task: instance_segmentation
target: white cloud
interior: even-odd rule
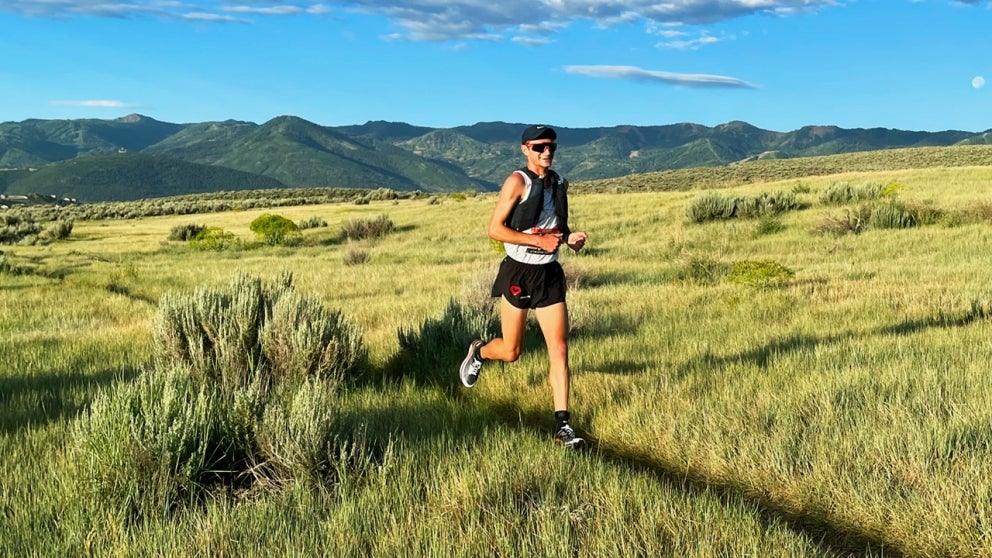
[[[692,24],[705,24],[755,14],[779,15],[804,10],[810,11],[837,4],[836,0],[683,0],[675,2],[659,2],[651,0],[547,0],[541,6],[538,0],[506,0],[496,3],[489,0],[395,0],[385,3],[381,0],[336,0],[340,4],[357,9],[362,12],[386,16],[408,32],[414,40],[444,40],[496,33],[511,34],[524,26],[562,26],[578,21],[590,21],[601,27],[641,21],[651,25]]]
[[[572,65],[563,67],[566,72],[594,77],[614,79],[622,79],[632,81],[653,82],[695,88],[755,88],[755,86],[745,81],[732,77],[707,74],[687,74],[643,69],[631,66],[611,66],[607,65],[593,66]]]
[[[279,0],[246,0],[237,2],[223,0],[0,0],[0,11],[32,17],[65,19],[76,17],[102,17],[123,18],[147,16],[194,21],[203,21],[219,23],[246,23],[246,20],[231,16],[230,13],[248,14],[262,17],[279,16],[321,15],[330,11],[324,4],[301,0],[291,0],[287,2]]]
[[[704,34],[695,38],[681,38],[661,43],[657,46],[685,50],[695,50],[702,46],[716,43],[722,40],[715,37]]]
[[[786,16],[841,5],[840,0],[625,0],[436,0],[0,0],[0,11],[35,17],[68,18],[83,16],[120,18],[146,16],[225,23],[242,21],[229,14],[241,14],[257,17],[305,17],[326,14],[336,7],[389,18],[411,40],[430,41],[508,39],[520,34],[529,35],[531,29],[543,29],[546,34],[579,21],[588,21],[601,28],[640,21],[648,28],[677,25],[704,25],[751,15]],[[714,40],[702,37],[685,44],[675,43],[676,48],[691,48]],[[964,0],[963,4],[982,5],[984,1]],[[524,44],[535,39],[523,39]]]
[[[66,18],[85,16],[118,18],[150,15],[159,17],[222,22],[237,21],[223,14],[236,13],[264,17],[317,15],[329,12],[332,7],[348,8],[388,18],[405,31],[410,39],[436,41],[455,39],[492,40],[492,35],[511,36],[519,29],[533,26],[551,29],[582,20],[604,27],[639,21],[656,24],[705,24],[753,14],[785,14],[803,10],[813,10],[836,4],[838,0],[684,0],[669,2],[651,0],[525,0],[363,0],[210,0],[0,0],[0,11],[35,17]]]
[[[513,42],[527,46],[531,47],[542,46],[547,44],[551,41],[545,37],[531,37],[517,36],[512,39]]]
[[[94,108],[102,108],[125,109],[139,108],[139,105],[135,105],[116,100],[58,100],[54,101],[50,101],[49,104],[59,106],[68,106]]]

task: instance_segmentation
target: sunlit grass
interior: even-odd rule
[[[757,235],[755,219],[688,224],[684,208],[699,192],[573,195],[571,220],[590,235],[589,251],[562,257],[591,280],[571,293],[574,424],[598,443],[590,454],[564,454],[550,442],[551,412],[545,355],[536,332],[518,363],[487,366],[475,390],[458,389],[452,361],[449,385],[432,386],[408,380],[354,384],[344,398],[345,417],[389,448],[379,468],[356,480],[314,491],[299,488],[247,498],[229,494],[176,512],[166,523],[143,524],[85,515],[60,480],[69,425],[99,391],[130,380],[151,358],[150,322],[162,293],[227,283],[237,270],[271,279],[284,269],[294,272],[294,285],[355,320],[364,331],[374,369],[384,372],[399,350],[397,332],[442,313],[449,300],[469,301],[500,258],[484,234],[494,195],[433,204],[425,200],[313,206],[76,224],[70,240],[43,247],[15,247],[4,252],[35,274],[0,278],[0,410],[0,464],[10,480],[0,490],[0,516],[9,525],[0,536],[0,548],[13,554],[163,554],[299,554],[339,549],[341,555],[540,555],[787,556],[881,555],[880,548],[915,556],[982,556],[992,551],[990,459],[992,455],[992,383],[987,365],[992,351],[992,270],[987,262],[992,233],[989,223],[941,223],[908,229],[875,229],[839,236],[813,232],[823,219],[844,209],[819,203],[819,194],[836,181],[901,183],[897,197],[954,212],[992,202],[992,169],[935,169],[837,175],[729,188],[745,196],[798,189],[808,208],[782,213],[778,231]],[[267,211],[295,221],[319,216],[329,226],[306,230],[304,246],[207,252],[165,240],[173,226],[190,223],[221,227],[251,242],[250,222]],[[773,261],[795,273],[784,285],[755,286],[693,276],[691,261],[729,265],[744,261]],[[344,265],[350,244],[337,234],[347,220],[388,215],[396,229],[383,238],[354,243],[370,255],[366,263]]]

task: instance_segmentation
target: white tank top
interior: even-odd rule
[[[553,262],[558,259],[558,251],[547,252],[535,247],[504,242],[504,249],[509,257],[521,263],[536,265],[541,265]],[[521,232],[526,234],[553,233],[559,232],[557,226],[557,218],[551,188],[544,188],[543,203],[541,212],[534,226]],[[525,191],[522,199],[526,199],[529,195],[533,186],[530,177],[524,172],[516,170],[524,178],[525,186]]]

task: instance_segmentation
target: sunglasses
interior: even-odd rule
[[[554,154],[557,149],[557,143],[549,142],[550,143],[527,144],[533,152],[539,153],[543,153],[547,150],[550,150],[550,154]]]

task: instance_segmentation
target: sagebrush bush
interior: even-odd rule
[[[53,240],[62,240],[69,237],[74,227],[74,222],[71,218],[64,220],[57,220],[48,228],[44,232]]]
[[[741,218],[755,218],[778,215],[784,212],[799,209],[800,205],[794,192],[781,192],[773,193],[763,192],[751,197],[738,198],[734,215]]]
[[[342,232],[348,240],[376,239],[386,235],[394,230],[394,225],[390,218],[386,215],[381,215],[374,219],[358,219],[350,220],[342,226]]]
[[[418,328],[401,328],[398,332],[399,345],[405,358],[397,369],[401,373],[410,375],[417,379],[440,384],[450,384],[448,373],[450,363],[460,361],[461,354],[472,340],[478,338],[488,339],[493,337],[499,332],[499,319],[491,306],[489,309],[468,307],[451,298],[442,316],[425,319]]]
[[[692,222],[699,223],[715,220],[724,220],[731,219],[734,215],[736,208],[737,198],[713,191],[709,191],[695,198],[687,205],[685,210],[687,218]]]
[[[344,265],[350,266],[363,264],[370,260],[370,255],[367,250],[359,248],[350,248],[344,253],[343,260]]]
[[[167,240],[172,241],[176,241],[187,242],[196,238],[206,227],[205,225],[201,225],[190,223],[186,224],[173,226],[170,230]]]
[[[333,448],[336,434],[337,404],[335,384],[309,377],[293,389],[281,389],[266,407],[257,429],[258,459],[257,474],[268,484],[279,486],[289,480],[319,480],[328,474],[334,455]]]
[[[856,186],[846,182],[835,182],[827,187],[820,197],[821,204],[830,205],[841,205],[853,202],[862,202],[876,200],[881,198],[887,193],[893,193],[898,187],[898,185],[889,189],[884,185],[880,183],[869,183]]]
[[[260,278],[238,274],[227,288],[201,289],[191,294],[169,292],[161,297],[158,311],[153,320],[153,334],[156,345],[157,357],[167,365],[188,367],[191,373],[208,381],[232,388],[247,384],[263,363],[260,335],[273,301],[282,291],[264,292]]]
[[[9,217],[5,225],[0,228],[0,244],[33,244],[35,241],[26,242],[27,239],[35,239],[42,230],[42,225],[36,222],[23,219],[15,215]]]
[[[83,497],[125,512],[128,516],[165,515],[178,504],[197,497],[205,477],[211,471],[230,469],[220,463],[228,453],[220,430],[225,421],[220,418],[219,392],[208,385],[195,382],[186,370],[180,367],[159,369],[141,374],[136,380],[117,390],[101,393],[76,424],[73,437]]]
[[[264,354],[275,379],[298,381],[311,376],[337,381],[365,357],[365,350],[359,329],[339,311],[328,310],[317,298],[302,295],[293,291],[287,291],[272,305],[271,317],[262,330],[261,340]]]
[[[308,219],[302,220],[298,224],[298,228],[302,230],[323,227],[327,227],[328,223],[323,219],[318,216],[313,216]]]
[[[747,219],[778,215],[784,212],[800,209],[802,205],[798,200],[796,193],[791,191],[769,193],[763,192],[750,197],[737,197],[710,191],[696,198],[686,206],[686,216],[692,222],[699,223],[716,220],[728,220],[734,218],[742,218]]]
[[[298,294],[292,288],[292,276],[286,273],[268,285],[257,278],[239,273],[226,288],[201,289],[191,294],[165,294],[153,322],[156,357],[155,364],[124,389],[102,393],[75,431],[76,462],[82,472],[78,480],[97,505],[141,515],[166,512],[178,505],[199,499],[216,483],[229,488],[258,482],[266,486],[280,486],[292,480],[318,480],[330,470],[343,449],[336,446],[336,388],[366,355],[360,331],[339,313],[324,308],[317,299]]]

